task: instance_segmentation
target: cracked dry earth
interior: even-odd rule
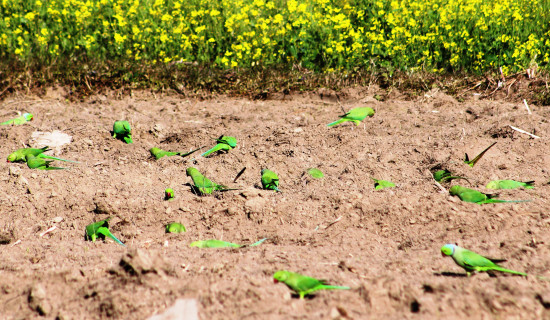
[[[349,123],[330,128],[325,126],[342,112],[334,94],[306,94],[255,101],[220,96],[201,100],[140,92],[130,96],[96,95],[83,102],[67,102],[63,89],[50,89],[43,97],[14,95],[0,102],[3,120],[20,111],[33,113],[36,120],[18,127],[0,127],[0,153],[3,157],[30,142],[32,132],[63,131],[74,139],[55,153],[62,158],[78,160],[79,164],[62,163],[71,170],[33,171],[24,164],[0,163],[0,319],[56,318],[63,319],[144,319],[164,311],[180,298],[196,299],[200,319],[550,319],[550,282],[531,277],[481,273],[470,277],[448,257],[441,257],[440,246],[452,242],[489,257],[505,258],[504,267],[550,278],[550,152],[550,107],[532,105],[530,116],[521,103],[470,99],[463,102],[435,91],[415,100],[407,100],[395,90],[383,102],[372,98],[383,91],[373,88],[349,88],[340,102],[344,109],[370,105],[377,113],[356,127]],[[457,180],[442,187],[460,183],[483,192],[489,179],[535,180],[535,190],[501,190],[502,199],[528,199],[532,202],[477,205],[450,196],[435,185],[429,170],[444,168],[470,178],[470,184]],[[297,299],[285,285],[273,283],[272,274],[281,268],[328,280],[330,284],[351,286],[351,290],[323,291],[306,300]],[[198,155],[152,159],[148,151],[152,146],[174,151],[187,151],[203,145],[211,146],[221,133],[238,138],[238,146],[228,153],[203,158]],[[200,197],[192,193],[184,170],[192,165],[214,181],[241,190]],[[126,244],[126,248],[109,241],[84,242],[85,225],[111,216],[111,231]],[[270,239],[259,246],[234,249],[191,249],[188,244],[195,240],[218,239],[244,244],[266,237]],[[110,137],[113,121],[126,118],[132,125],[134,144],[126,144]],[[279,173],[281,194],[260,189],[260,170],[265,167]],[[474,156],[495,140],[497,144],[472,168],[462,162],[465,151]],[[181,234],[166,234],[163,226],[172,221],[182,222],[188,230]],[[393,181],[397,187],[375,191],[371,177]],[[304,173],[311,166],[322,170],[326,177],[316,180]],[[163,201],[164,189],[170,187],[176,192],[175,201]],[[509,128],[509,124],[540,136],[537,140]],[[232,179],[244,167],[248,168],[235,184]],[[55,225],[56,229],[41,237],[41,233]]]

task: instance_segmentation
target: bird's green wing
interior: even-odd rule
[[[464,249],[461,253],[461,257],[464,264],[470,268],[476,270],[474,269],[481,268],[492,268],[496,266],[498,266],[490,260],[474,252]],[[482,271],[484,270],[479,270]]]
[[[227,136],[223,136],[222,138],[218,138],[217,140],[219,143],[223,143],[226,144],[231,147],[231,149],[236,147],[237,143],[237,141],[235,137]]]
[[[374,116],[375,113],[373,109],[369,107],[358,107],[360,108],[355,108],[350,110],[344,117],[351,120],[361,121],[367,117],[368,116]]]
[[[474,203],[480,203],[489,200],[488,196],[478,191],[474,190],[468,190],[470,191],[465,191],[459,194],[458,195],[458,196],[462,201]]]
[[[286,282],[289,286],[299,293],[302,292],[307,292],[319,286],[324,284],[324,281],[313,278],[295,273],[290,273],[290,274]]]

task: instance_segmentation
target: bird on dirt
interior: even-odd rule
[[[519,275],[526,276],[528,274],[504,268],[495,263],[503,260],[490,259],[468,250],[453,244],[445,244],[441,249],[442,256],[451,256],[457,265],[461,266],[466,271],[468,276],[470,276],[472,272],[495,271],[499,271]]]
[[[296,273],[284,270],[281,270],[274,273],[273,277],[275,283],[282,282],[297,293],[300,297],[300,299],[304,299],[305,296],[319,290],[331,290],[336,289],[345,290],[349,290],[350,288],[346,286],[339,286],[327,285],[325,280],[321,280],[306,276]]]
[[[359,123],[368,116],[370,117],[374,116],[375,113],[373,109],[369,107],[360,107],[352,109],[351,110],[344,114],[339,116],[341,118],[340,119],[331,123],[327,124],[327,126],[331,127],[335,125],[337,125],[344,122],[351,121],[357,125],[361,124]]]
[[[129,144],[133,143],[131,129],[131,127],[128,121],[124,120],[118,120],[120,121],[115,121],[113,125],[113,138],[115,138],[123,141]]]
[[[13,119],[8,120],[4,122],[0,123],[0,125],[21,125],[29,121],[32,121],[33,119],[33,115],[30,113],[25,113],[20,116]]]
[[[237,143],[237,141],[235,137],[227,136],[223,136],[223,135],[216,139],[215,139],[217,143],[214,147],[208,150],[200,156],[207,157],[211,154],[218,151],[226,151],[226,152],[236,147]]]
[[[450,188],[449,193],[454,196],[458,196],[462,201],[480,204],[491,203],[511,203],[528,202],[531,200],[506,200],[494,199],[497,195],[485,194],[476,190],[470,189],[459,185],[455,185]]]

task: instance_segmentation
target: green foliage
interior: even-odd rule
[[[361,68],[379,68],[404,71],[421,70],[439,73],[465,71],[481,73],[502,68],[504,75],[522,70],[534,64],[546,69],[550,60],[550,3],[545,0],[378,0],[225,0],[217,1],[195,0],[106,0],[92,1],[70,0],[1,0],[0,5],[0,64],[31,66],[62,66],[69,62],[87,72],[103,67],[103,72],[117,72],[106,68],[115,66],[123,71],[136,66],[183,65],[196,63],[220,69],[290,66],[296,65],[320,72],[355,71]],[[140,76],[129,72],[123,76],[127,79]]]

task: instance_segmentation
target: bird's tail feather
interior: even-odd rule
[[[338,120],[328,124],[326,125],[330,127],[344,122],[347,120],[341,119]]]
[[[494,268],[494,270],[518,275],[527,276],[527,274],[525,273],[520,272],[504,268],[500,267],[496,267],[498,268]]]
[[[47,155],[43,154],[40,154],[39,158],[45,158],[55,160],[67,162],[74,163],[80,163],[77,161],[69,160],[60,158]]]
[[[344,290],[348,290],[352,288],[345,286],[324,285],[322,285],[321,289],[331,290],[335,289]]]
[[[205,147],[203,146],[201,147],[196,149],[188,152],[186,153],[180,152],[174,153],[182,157],[184,157],[188,156],[197,151]]]
[[[109,237],[117,243],[123,246],[125,246],[125,244],[123,243],[111,233],[110,234],[110,230],[107,235]]]
[[[264,241],[268,239],[269,238],[264,238],[260,240],[248,246],[251,246],[249,247],[257,246],[264,242]]]
[[[212,148],[208,150],[202,154],[201,155],[202,157],[206,157],[213,153],[214,152],[218,151],[219,149],[220,151],[220,147],[221,146],[217,145]]]
[[[491,199],[487,199],[487,200],[480,202],[480,204],[489,203],[517,203],[530,202],[533,200],[509,200]]]

